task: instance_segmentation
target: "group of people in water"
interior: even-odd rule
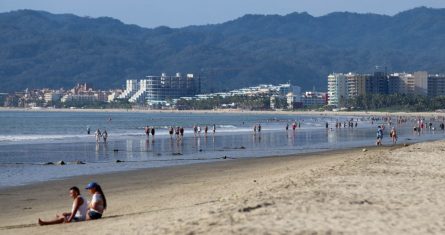
[[[95,133],[96,142],[99,143],[101,140],[102,137],[104,143],[106,143],[107,142],[108,134],[106,130],[105,129],[102,133],[100,130],[101,129],[97,129]]]
[[[183,126],[179,126],[173,127],[175,126],[170,126],[168,129],[168,135],[169,133],[171,139],[173,139],[174,134],[177,140],[181,140],[183,138],[185,130]],[[193,128],[194,135],[195,137],[199,137],[203,131],[206,137],[209,131],[209,126],[205,125],[203,129],[200,125],[194,125]],[[155,127],[145,126],[144,131],[147,137],[150,138],[150,133],[154,140],[155,132]],[[212,133],[215,134],[216,132],[216,124],[212,124]]]
[[[107,201],[104,193],[101,187],[98,183],[94,182],[90,182],[85,189],[91,194],[92,198],[90,202],[89,202],[82,196],[78,187],[74,186],[69,189],[70,196],[73,200],[72,208],[70,212],[65,212],[61,214],[56,215],[56,219],[44,221],[39,218],[37,223],[40,225],[49,225],[65,223],[77,222],[89,220],[93,220],[102,218],[102,215],[107,207]]]
[[[194,135],[195,137],[199,137],[201,134],[203,128],[204,130],[204,135],[207,136],[209,129],[208,125],[205,125],[202,129],[200,125],[194,125],[193,128]],[[212,133],[215,134],[216,130],[216,124],[213,124],[212,127]]]

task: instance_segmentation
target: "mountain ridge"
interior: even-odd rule
[[[279,83],[289,81],[306,89],[316,86],[318,90],[326,90],[326,75],[332,71],[345,72],[350,71],[371,72],[374,65],[386,66],[393,71],[407,71],[426,70],[434,73],[445,72],[445,10],[422,7],[399,13],[394,16],[338,12],[316,17],[303,13],[292,13],[285,15],[246,15],[233,20],[218,24],[172,28],[163,26],[149,29],[127,24],[109,17],[90,18],[67,14],[54,14],[42,11],[23,10],[0,14],[0,74],[0,92],[46,87],[52,88],[71,87],[78,82],[86,82],[100,89],[122,87],[127,79],[141,79],[147,75],[155,75],[165,72],[172,74],[176,72],[201,74],[204,91],[221,91],[261,83]]]

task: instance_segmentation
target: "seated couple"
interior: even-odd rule
[[[42,221],[39,217],[38,222],[41,225],[48,225],[64,223],[77,222],[81,221],[98,219],[102,217],[102,213],[107,207],[106,199],[104,194],[100,186],[94,182],[90,182],[86,188],[92,196],[92,199],[90,203],[87,203],[86,199],[80,195],[80,191],[78,187],[71,187],[69,191],[70,195],[73,199],[73,203],[71,212],[66,212],[61,215],[57,215],[56,219],[48,221]]]

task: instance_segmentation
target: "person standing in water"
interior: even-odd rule
[[[289,129],[289,123],[287,123],[285,129],[286,129],[286,133]]]
[[[207,136],[208,130],[208,126],[206,125],[204,130],[205,134],[205,136]]]
[[[397,133],[395,128],[393,126],[390,132],[390,137],[392,138],[393,144],[396,144],[397,142]]]
[[[88,127],[87,125],[87,134],[90,135],[91,130],[89,125]]]
[[[146,136],[149,137],[150,131],[149,127],[147,126],[145,126],[144,129]]]
[[[104,130],[104,133],[103,131],[102,136],[104,143],[108,142],[107,141],[108,134],[106,130]]]
[[[154,140],[155,132],[155,127],[152,127],[151,130],[151,134]]]
[[[169,129],[169,132],[170,138],[173,138],[173,134],[174,130],[173,131],[173,127],[172,125]]]
[[[216,130],[216,125],[214,123],[212,129],[213,134],[215,134]]]
[[[377,140],[376,144],[377,146],[381,146],[382,144],[383,132],[383,128],[382,130],[381,126],[378,126],[376,136],[377,134]]]
[[[96,141],[96,142],[100,142],[100,139],[102,135],[99,129],[97,129],[95,133]]]
[[[180,129],[180,133],[181,139],[183,138],[184,134],[184,129],[181,125]]]
[[[176,139],[179,139],[180,135],[180,128],[181,127],[177,126],[175,131]]]
[[[197,134],[197,130],[198,130],[196,125],[193,126],[194,135],[196,138]]]

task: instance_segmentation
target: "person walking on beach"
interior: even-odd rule
[[[258,131],[260,134],[261,130],[261,124],[258,124]]]
[[[397,133],[395,127],[392,127],[391,131],[390,132],[390,136],[392,139],[393,144],[396,144],[397,142]]]
[[[102,136],[104,143],[108,142],[107,141],[108,134],[106,130],[104,130],[104,133],[103,131]]]
[[[100,130],[98,128],[95,133],[96,141],[97,143],[100,142],[100,139],[102,135]]]
[[[39,218],[38,220],[38,224],[41,225],[48,225],[64,223],[76,222],[81,221],[85,221],[87,216],[87,209],[88,205],[86,200],[80,195],[80,191],[78,187],[74,186],[69,189],[69,193],[71,198],[73,198],[72,210],[69,212],[62,213],[62,215],[56,215],[56,219],[48,221],[44,221]]]
[[[216,125],[214,123],[212,129],[213,134],[215,134],[216,130]]]
[[[106,198],[100,185],[95,182],[90,182],[85,189],[87,189],[92,196],[92,200],[88,206],[87,216],[86,220],[91,220],[100,219],[102,216],[104,211],[107,207],[107,203]]]
[[[204,131],[205,132],[205,136],[207,136],[208,130],[208,125],[206,125]]]

